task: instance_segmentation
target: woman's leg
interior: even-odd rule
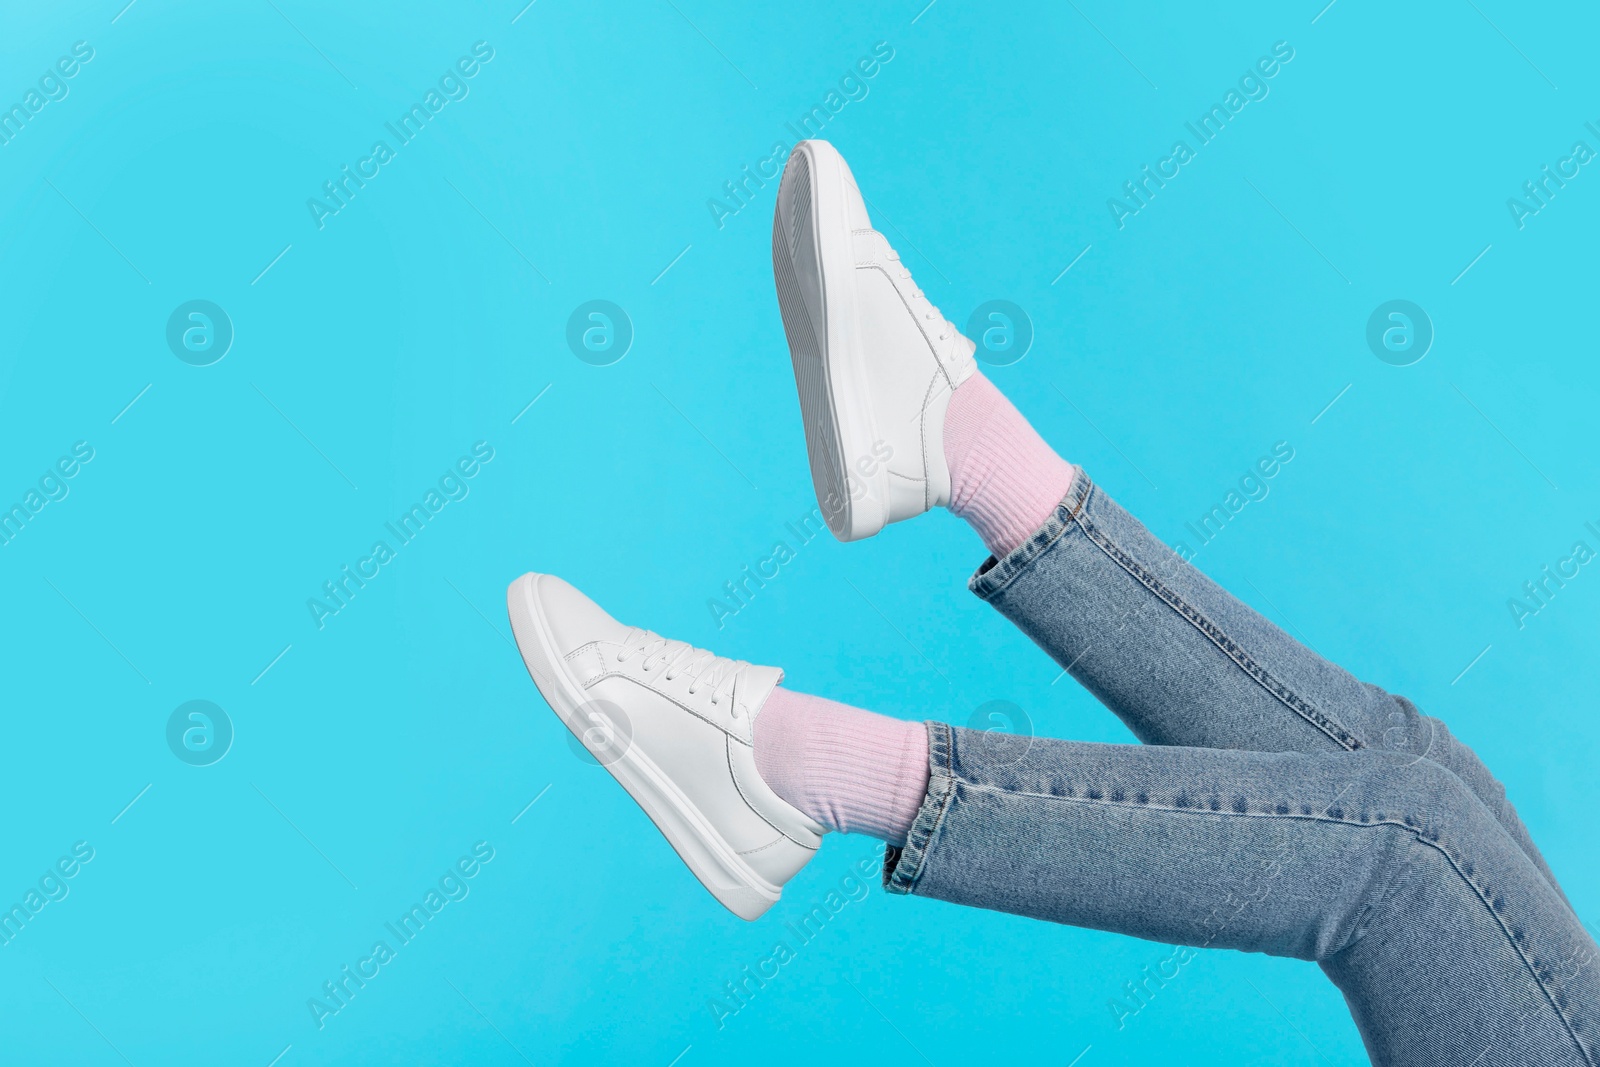
[[[1600,1051],[1600,986],[1594,942],[1530,859],[1459,778],[1434,763],[1371,748],[1315,754],[1090,744],[964,730],[929,723],[931,781],[903,849],[892,849],[884,878],[889,890],[1183,945],[1232,948],[1317,961],[1345,994],[1374,1062],[1412,1067],[1596,1064]]]
[[[1390,1064],[1591,1064],[1599,993],[1594,945],[1530,859],[1458,777],[1432,761],[1370,748],[1314,754],[1155,746],[1092,745],[907,724],[781,689],[781,670],[727,659],[619,622],[559,578],[529,574],[507,591],[513,631],[531,675],[559,717],[642,807],[701,883],[736,915],[757,919],[816,852],[825,829],[862,828],[903,843],[885,855],[889,889],[1167,941],[1277,953],[1319,961],[1345,993],[1373,1055]]]
[[[1274,751],[1335,752],[1372,748],[1431,760],[1455,773],[1488,807],[1552,885],[1556,885],[1500,787],[1473,754],[1408,702],[1358,680],[1307,650],[1175,556],[1049,448],[976,368],[974,344],[928,302],[885,237],[875,231],[856,181],[838,152],[824,142],[806,141],[793,151],[778,189],[773,235],[775,283],[794,368],[816,495],[829,525],[842,540],[856,540],[943,504],[972,523],[997,557],[972,584],[1117,713],[1147,743]]]
[[[973,522],[997,556],[972,583],[1156,747],[1078,745],[929,728],[932,778],[923,804],[888,867],[890,888],[1151,937],[1317,958],[1345,991],[1377,1060],[1390,1064],[1593,1064],[1594,951],[1494,781],[1471,754],[1405,702],[1362,684],[1298,645],[1174,556],[1047,448],[974,368],[974,346],[928,302],[872,221],[852,175],[830,145],[804,141],[787,164],[774,211],[773,262],[818,499],[829,525],[842,540],[856,540],[942,504]],[[893,791],[878,788],[853,799],[882,807],[868,816],[893,823]],[[780,795],[798,765],[786,756],[770,774]],[[765,776],[765,726],[755,720],[755,762]],[[874,748],[902,749],[886,729]]]
[[[912,724],[778,687],[754,720],[755,767],[777,794],[828,829],[872,834],[890,842],[883,879],[888,890],[1188,946],[1255,951],[1316,961],[1343,992],[1375,1063],[1411,1067],[1596,1064],[1597,950],[1571,910],[1504,827],[1456,775],[1431,761],[1369,747],[1313,753],[1080,743]]]
[[[1017,625],[1148,744],[1309,753],[1375,749],[1438,763],[1458,776],[1496,817],[1553,887],[1557,884],[1500,785],[1473,752],[1409,701],[1363,682],[1299,643],[1171,551],[1085,475],[1060,461],[988,381],[976,374],[955,391],[945,429],[953,488],[951,509],[971,522],[995,554],[970,581],[970,588]],[[1056,493],[1055,504],[1041,503],[1040,487]]]

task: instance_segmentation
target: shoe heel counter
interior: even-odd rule
[[[742,858],[761,877],[773,886],[781,888],[815,856],[817,850],[801,846],[780,835],[764,846],[740,854]]]

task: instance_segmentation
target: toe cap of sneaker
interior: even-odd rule
[[[510,590],[511,597],[523,595],[542,620],[557,654],[564,656],[590,642],[598,640],[618,640],[626,629],[584,594],[563,579],[549,574],[529,573],[518,579]]]
[[[830,142],[818,139],[804,141],[797,145],[795,151],[804,151],[809,155],[815,181],[837,180],[841,183],[848,227],[852,230],[868,230],[873,227],[862,195],[852,172],[842,156]]]

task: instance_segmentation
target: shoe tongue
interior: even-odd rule
[[[749,721],[752,723],[773,691],[783,678],[783,673],[780,668],[756,665],[752,664],[745,669],[739,693],[735,697],[749,710]]]
[[[957,340],[956,348],[960,361],[964,364],[970,363],[974,356],[976,348],[976,343],[957,330],[956,336]],[[954,384],[958,386],[970,375],[972,369],[964,366],[960,368],[966,373],[959,374]]]

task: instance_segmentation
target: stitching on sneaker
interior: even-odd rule
[[[871,263],[867,264],[857,264],[856,270],[878,271],[888,281],[897,296],[901,301],[903,309],[910,315],[924,341],[940,373],[949,381],[949,375],[945,370],[934,339],[929,337],[922,320],[910,306],[896,281],[880,263]]]
[[[922,477],[924,492],[924,509],[933,507],[931,487],[928,433],[928,410],[931,405],[931,399],[939,380],[939,375],[935,374],[930,379],[919,414],[919,435],[922,453]],[[939,445],[942,451],[942,440]]]
[[[774,823],[753,804],[746,790],[732,757],[733,753],[731,747],[726,750],[727,766],[737,791],[749,810],[784,839],[802,847],[815,849],[815,846],[810,846],[798,840]],[[787,803],[779,796],[780,802]],[[730,737],[730,742],[738,739]]]

